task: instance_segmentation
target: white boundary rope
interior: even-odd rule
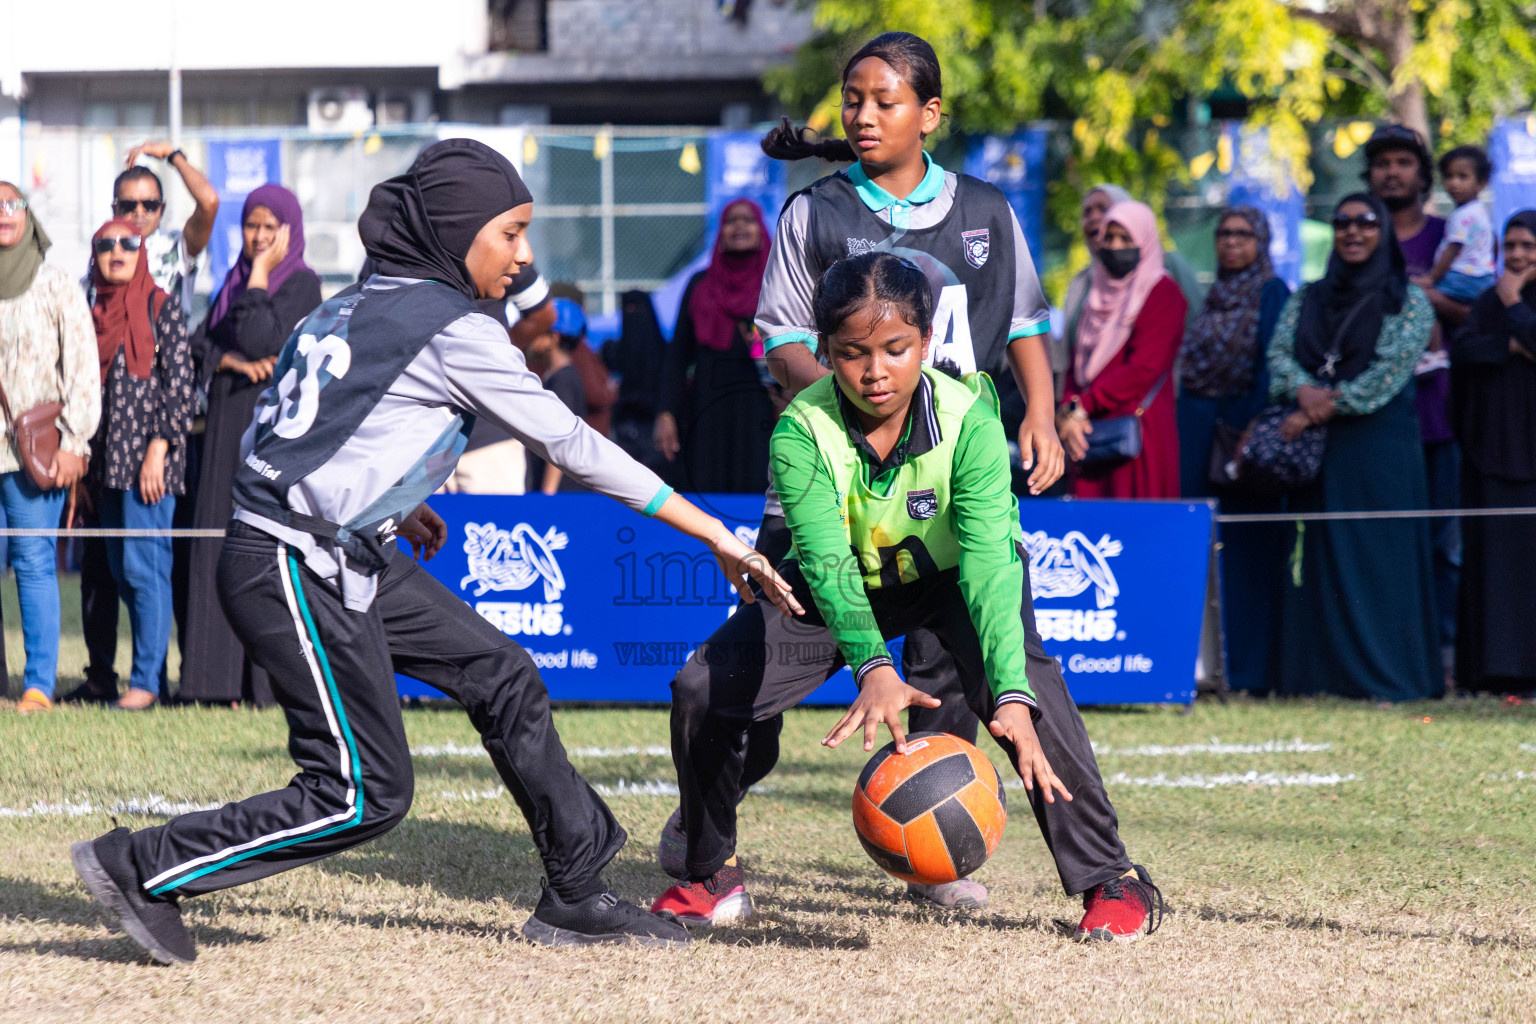
[[[1214,517],[1216,522],[1224,524],[1287,522],[1317,522],[1379,519],[1384,520],[1536,516],[1536,506],[1505,508],[1395,510],[1282,513],[1219,514]],[[138,529],[80,528],[0,528],[0,537],[126,538],[165,537],[176,539],[222,539],[227,534],[224,529],[204,528]]]
[[[0,528],[0,537],[128,538],[159,537],[204,539],[223,538],[226,534],[225,529],[201,528],[180,528],[157,530],[141,529],[87,528]]]
[[[1536,516],[1536,507],[1496,508],[1421,510],[1338,511],[1334,512],[1226,514],[1218,514],[1215,518],[1216,522],[1224,524],[1317,521],[1339,521],[1377,519],[1425,519]]]

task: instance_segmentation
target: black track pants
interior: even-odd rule
[[[926,731],[950,733],[975,744],[978,733],[978,720],[969,706],[952,659],[931,632],[925,629],[917,629],[906,635],[903,646],[902,675],[910,685],[942,701],[939,708],[912,707],[908,711],[908,729],[913,732]],[[743,791],[768,775],[778,760],[782,714],[763,722],[754,722],[748,729],[746,760],[743,776]],[[783,516],[764,515],[754,548],[775,567],[788,556],[792,546],[790,533]]]
[[[569,763],[551,722],[546,691],[528,654],[402,555],[395,557],[381,579],[376,602],[365,612],[347,610],[334,586],[316,577],[287,546],[244,524],[233,523],[225,539],[217,574],[222,606],[240,642],[272,677],[273,691],[289,722],[289,752],[302,771],[283,789],[184,816],[132,835],[132,852],[143,886],[152,895],[194,895],[238,885],[337,853],[380,835],[404,818],[413,797],[413,774],[394,683],[395,669],[438,687],[463,703],[530,825],[552,887],[567,898],[596,891],[599,873],[627,839],[610,812]]]

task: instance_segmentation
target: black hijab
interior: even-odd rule
[[[1536,364],[1508,350],[1514,330],[1509,314],[1517,307],[1506,307],[1495,288],[1489,288],[1476,300],[1466,326],[1450,339],[1452,364],[1451,419],[1465,461],[1480,473],[1523,485],[1536,479]],[[1504,231],[1520,226],[1536,236],[1536,210],[1523,210],[1508,219]],[[1522,288],[1521,299],[1527,309],[1536,310],[1536,280]]]
[[[1506,223],[1504,229],[1504,235],[1513,227],[1522,227],[1536,237],[1536,209],[1526,209],[1518,212],[1511,216]],[[1536,278],[1525,285],[1521,292],[1523,303],[1529,306],[1536,307]]]
[[[1332,382],[1339,383],[1352,379],[1369,367],[1386,316],[1401,312],[1407,295],[1408,280],[1405,261],[1396,237],[1389,210],[1379,198],[1364,192],[1345,196],[1335,208],[1335,215],[1345,204],[1362,203],[1374,210],[1380,225],[1380,240],[1371,257],[1359,265],[1344,262],[1335,250],[1331,253],[1324,278],[1308,286],[1303,292],[1295,345],[1295,357],[1302,367],[1315,375],[1324,367],[1328,355],[1342,329]]]
[[[473,300],[479,297],[464,260],[474,239],[484,224],[510,209],[532,201],[532,196],[512,163],[495,150],[475,140],[458,138],[440,141],[424,149],[405,173],[375,186],[359,222],[359,233],[369,257],[369,271],[392,276],[436,280],[460,291]]]

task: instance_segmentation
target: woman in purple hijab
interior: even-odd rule
[[[257,399],[267,385],[275,359],[294,327],[322,301],[320,278],[305,263],[302,212],[292,191],[269,183],[251,192],[242,209],[242,252],[228,273],[193,343],[195,365],[208,397],[206,428],[201,436],[191,527],[223,529],[231,515],[231,482],[238,463],[241,437],[251,421]],[[223,615],[213,587],[220,540],[181,541],[174,562],[185,604],[178,601],[177,616],[183,656],[178,700],[224,703],[239,701],[272,702],[266,675],[249,662]]]

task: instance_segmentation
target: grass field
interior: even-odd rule
[[[167,708],[136,717],[76,708],[22,719],[0,703],[0,975],[5,981],[0,1019],[31,1021],[959,1021],[1356,1021],[1529,1021],[1536,1017],[1536,903],[1530,878],[1536,841],[1536,708],[1472,700],[1380,710],[1337,702],[1258,702],[1085,712],[1130,850],[1163,887],[1171,910],[1158,934],[1128,947],[1082,947],[1065,938],[1080,910],[1063,895],[1019,790],[1009,791],[1015,813],[997,853],[978,875],[993,891],[989,911],[951,916],[899,901],[902,886],[878,873],[857,845],[849,821],[849,794],[864,754],[852,745],[830,753],[816,743],[836,716],[820,709],[789,714],[781,766],[743,805],[741,850],[760,917],[682,950],[544,950],[516,935],[538,896],[540,869],[525,827],[462,714],[452,709],[409,710],[405,716],[418,776],[412,816],[381,840],[314,866],[184,904],[201,956],[192,967],[154,968],[87,897],[68,864],[68,844],[123,822],[135,828],[163,821],[170,805],[208,805],[284,784],[291,775],[281,715],[272,711]],[[608,876],[620,895],[646,902],[668,883],[654,865],[654,836],[674,803],[664,710],[560,710],[556,720],[578,767],[598,786],[633,837]],[[20,650],[13,605],[6,611],[13,668]]]

